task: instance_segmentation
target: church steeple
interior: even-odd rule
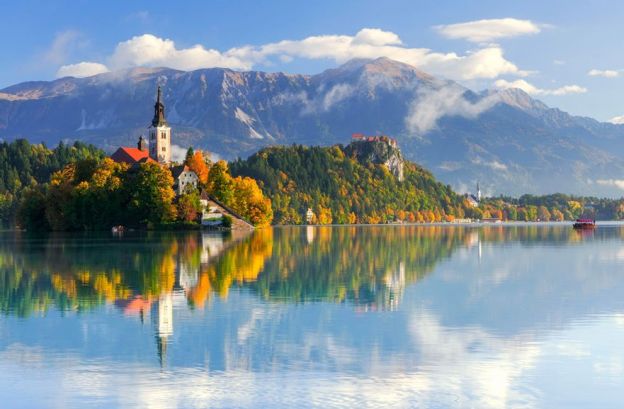
[[[169,164],[171,157],[171,130],[165,118],[165,110],[162,98],[162,93],[159,85],[157,95],[157,99],[155,105],[154,117],[149,128],[149,156],[154,160],[162,164]]]
[[[155,104],[155,110],[154,117],[151,124],[155,127],[162,126],[168,126],[167,122],[165,118],[165,110],[164,105],[161,99],[161,88],[162,87],[158,86],[157,96],[157,100]]]

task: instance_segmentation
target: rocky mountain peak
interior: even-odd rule
[[[547,105],[540,101],[531,97],[528,93],[518,88],[509,88],[503,89],[489,90],[485,91],[485,95],[496,95],[500,100],[500,102],[519,109],[527,111],[542,111],[550,109]]]

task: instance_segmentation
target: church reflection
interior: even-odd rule
[[[513,227],[409,226],[328,227],[308,226],[265,229],[241,235],[201,232],[173,233],[146,233],[116,237],[92,235],[84,237],[50,236],[35,240],[0,238],[0,312],[18,316],[45,315],[50,309],[61,314],[86,314],[111,304],[121,316],[135,317],[149,329],[160,365],[166,368],[174,344],[183,335],[178,331],[185,326],[180,320],[205,309],[240,302],[242,293],[279,310],[283,304],[315,303],[336,303],[360,313],[391,312],[406,308],[404,300],[409,288],[418,283],[454,254],[478,267],[481,276],[501,280],[512,275],[502,270],[488,276],[498,243],[517,246],[559,245],[566,246],[581,244],[585,240],[623,240],[624,229],[599,229],[591,237],[581,236],[570,229],[526,226]],[[443,311],[448,306],[444,300],[437,310]],[[479,281],[479,289],[488,285],[488,281]]]
[[[601,239],[603,235],[620,233],[603,229],[591,237],[580,236],[569,229],[527,226],[474,228],[454,226],[353,227],[306,227],[263,229],[241,236],[203,232],[173,233],[146,233],[135,236],[116,237],[92,235],[81,237],[54,235],[35,240],[13,236],[0,238],[0,307],[3,313],[24,316],[42,313],[51,307],[64,311],[84,312],[112,302],[124,313],[144,317],[157,314],[160,304],[167,305],[165,294],[179,293],[181,305],[191,310],[202,309],[214,297],[226,300],[230,291],[244,289],[265,300],[279,303],[325,301],[349,304],[362,311],[396,310],[400,308],[402,296],[407,286],[418,281],[459,248],[472,249],[480,260],[483,256],[482,248],[486,243],[515,242],[530,246],[540,242],[572,243],[587,239]]]
[[[168,396],[191,396],[198,390],[208,391],[204,401],[238,391],[245,395],[257,378],[269,377],[279,393],[286,377],[318,387],[314,374],[338,374],[336,390],[322,386],[334,394],[353,389],[351,374],[373,375],[381,386],[370,393],[371,383],[358,385],[358,393],[344,402],[412,396],[423,388],[435,388],[431,406],[458,384],[467,401],[478,391],[477,407],[507,407],[510,385],[526,376],[533,378],[540,360],[556,367],[552,373],[561,374],[560,362],[568,362],[575,371],[580,360],[588,360],[588,382],[594,380],[593,363],[603,365],[619,344],[594,334],[624,334],[621,294],[624,289],[624,227],[601,228],[585,237],[564,226],[513,226],[449,226],[289,227],[262,230],[240,237],[199,232],[128,235],[117,238],[90,236],[89,241],[62,236],[31,240],[0,241],[0,310],[5,316],[5,352],[15,354],[15,362],[33,362],[32,351],[49,353],[51,365],[84,362],[84,377],[91,377],[96,365],[114,375],[115,387],[136,393],[137,380],[148,378],[149,388],[137,395],[155,397],[150,403],[161,403],[165,384]],[[582,346],[594,342],[608,347],[609,355],[591,356]],[[573,335],[582,342],[561,343]],[[37,355],[36,367],[44,365]]]

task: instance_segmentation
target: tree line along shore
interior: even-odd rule
[[[60,144],[53,149],[21,139],[0,144],[0,222],[4,228],[24,228],[28,230],[104,230],[116,225],[140,228],[198,227],[198,218],[201,213],[200,192],[204,190],[257,227],[275,224],[366,224],[412,222],[450,222],[460,219],[493,219],[516,221],[554,221],[573,220],[581,216],[599,219],[620,220],[624,218],[624,199],[584,197],[561,194],[484,198],[477,204],[436,180],[430,172],[416,164],[401,159],[402,171],[399,177],[389,169],[388,164],[359,155],[351,146],[336,145],[331,147],[281,146],[265,148],[245,159],[212,162],[206,153],[190,149],[184,163],[198,175],[200,185],[176,197],[170,170],[153,162],[130,166],[110,160],[102,150],[82,143]]]

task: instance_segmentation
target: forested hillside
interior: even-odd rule
[[[448,186],[437,182],[430,172],[411,162],[403,161],[404,180],[400,181],[384,164],[359,159],[354,151],[339,145],[328,147],[308,147],[299,145],[288,147],[272,147],[264,149],[244,160],[240,159],[231,163],[232,174],[251,177],[259,181],[263,190],[272,199],[275,224],[299,224],[305,222],[307,209],[311,208],[314,214],[314,223],[326,224],[333,223],[379,223],[395,221],[428,222],[451,220],[456,217],[472,216],[473,209],[467,206],[463,197],[457,194]]]
[[[53,173],[63,168],[68,164],[83,159],[102,159],[105,155],[103,151],[93,146],[78,142],[68,145],[61,142],[55,149],[49,149],[43,144],[31,144],[27,140],[21,139],[10,143],[4,142],[0,143],[0,221],[4,228],[13,224],[15,212],[20,198],[25,188],[47,182]]]

